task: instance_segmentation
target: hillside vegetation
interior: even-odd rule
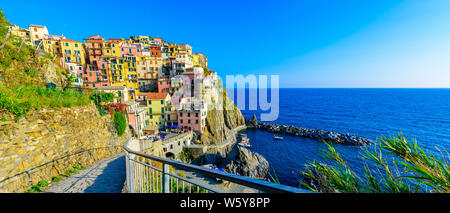
[[[69,73],[64,70],[50,55],[36,52],[34,47],[24,43],[20,49],[22,39],[11,35],[5,41],[10,23],[5,17],[3,12],[0,9],[0,46],[5,42],[4,47],[0,49],[0,120],[5,121],[13,118],[17,120],[21,116],[33,109],[38,109],[41,107],[69,107],[90,104],[89,97],[68,89],[63,89],[71,82]],[[46,83],[53,83],[57,85],[55,89],[46,88]]]

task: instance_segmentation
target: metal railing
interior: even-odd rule
[[[270,182],[253,178],[232,174],[213,169],[177,161],[170,159],[158,157],[141,152],[140,144],[137,139],[132,138],[128,140],[124,147],[126,156],[126,189],[128,193],[225,193],[229,192],[236,193],[248,192],[253,193],[263,192],[276,193],[308,193],[311,192],[303,189]]]

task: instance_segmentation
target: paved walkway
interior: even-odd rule
[[[79,171],[76,173],[58,182],[51,184],[45,192],[48,193],[121,193],[126,176],[125,155],[121,154],[116,156],[103,160],[92,166]]]

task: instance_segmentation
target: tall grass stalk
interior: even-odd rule
[[[303,186],[313,191],[320,192],[339,192],[362,193],[406,193],[429,192],[450,192],[450,169],[448,161],[450,158],[448,152],[440,152],[442,157],[438,157],[425,151],[415,140],[411,142],[407,140],[403,134],[399,133],[397,136],[389,137],[384,136],[378,140],[381,142],[372,150],[364,150],[361,160],[364,162],[362,166],[362,174],[359,175],[353,171],[347,163],[339,154],[332,145],[326,143],[328,149],[324,149],[320,150],[320,155],[325,158],[327,162],[308,162],[306,171],[302,172],[303,179],[299,181]],[[375,166],[369,166],[368,162],[372,162]]]

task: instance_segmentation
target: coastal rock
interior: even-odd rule
[[[204,166],[207,165],[214,165],[218,168],[224,168],[225,171],[233,174],[237,174],[250,177],[263,179],[267,175],[269,167],[268,161],[261,155],[257,153],[253,153],[248,149],[241,147],[235,145],[227,154],[226,156],[223,156],[222,153],[210,154],[205,154],[193,160],[192,164]]]
[[[256,115],[254,114],[253,113],[253,117],[251,122],[252,126],[257,126],[258,125],[258,121]]]
[[[263,179],[267,175],[269,167],[268,161],[260,154],[251,152],[250,150],[242,147],[237,146],[235,156],[235,158],[233,159],[224,167],[226,171],[230,173],[237,174],[249,177]]]

